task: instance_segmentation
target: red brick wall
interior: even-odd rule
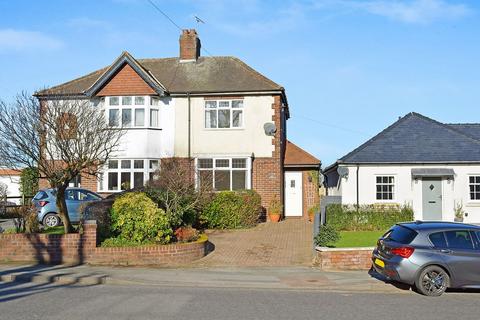
[[[316,263],[321,269],[330,270],[366,270],[370,269],[372,263],[371,258],[373,248],[355,248],[351,249],[345,248],[347,249],[317,249]]]
[[[96,224],[86,223],[84,227],[84,234],[55,235],[37,234],[0,234],[0,262],[34,262],[56,264],[64,263],[71,264],[81,263],[119,265],[147,265],[178,264],[190,262],[202,258],[206,253],[206,239],[191,243],[163,245],[153,245],[140,247],[118,248],[107,248],[97,247]]]
[[[107,96],[130,95],[156,95],[157,93],[136,73],[130,65],[125,64],[98,93],[97,96]]]
[[[281,120],[282,112],[282,105],[280,96],[274,96],[274,103],[271,105],[274,112],[272,119],[278,129],[275,135],[272,139],[272,143],[274,146],[274,150],[271,158],[255,158],[253,162],[252,171],[252,187],[262,196],[262,205],[268,210],[269,203],[276,195],[283,205],[284,194],[283,189],[284,182],[283,163],[285,148],[285,128],[284,128]]]
[[[319,191],[316,184],[313,180],[309,182],[310,169],[303,171],[302,175],[303,183],[303,216],[308,219],[308,210],[315,205],[319,204]]]

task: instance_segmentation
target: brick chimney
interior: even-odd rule
[[[184,29],[181,34],[179,42],[180,42],[180,60],[189,61],[193,60],[197,60],[200,55],[200,51],[201,45],[200,40],[197,33],[195,29]]]

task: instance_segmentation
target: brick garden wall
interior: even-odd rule
[[[371,255],[374,248],[317,248],[317,254],[315,260],[316,265],[325,270],[369,270],[372,264]]]
[[[205,257],[207,242],[205,238],[196,242],[164,245],[153,245],[138,247],[129,247],[107,248],[97,247],[97,235],[95,222],[88,221],[84,226],[83,234],[52,235],[42,234],[0,234],[0,262],[32,262],[54,264],[76,264],[80,263],[118,265],[172,265],[186,263]]]

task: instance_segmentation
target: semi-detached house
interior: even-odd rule
[[[183,30],[180,39],[180,56],[175,58],[137,59],[125,51],[109,66],[68,82],[36,93],[36,97],[44,104],[50,99],[88,99],[95,106],[104,110],[110,125],[126,128],[126,132],[115,158],[110,159],[98,181],[83,175],[72,183],[100,193],[111,193],[134,187],[143,186],[161,165],[162,160],[175,157],[182,159],[201,177],[203,172],[207,172],[213,188],[219,190],[255,189],[261,196],[263,205],[267,207],[271,199],[276,196],[282,201],[286,198],[287,216],[304,216],[308,206],[317,202],[318,192],[310,191],[315,184],[306,174],[288,175],[289,183],[285,184],[284,162],[287,149],[287,121],[290,116],[288,103],[284,88],[253,69],[236,57],[200,57],[200,41],[195,30]],[[319,169],[320,161],[296,146],[295,166],[289,166],[288,171],[304,172]],[[46,183],[42,180],[41,187],[47,187]]]

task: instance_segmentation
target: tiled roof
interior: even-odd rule
[[[187,62],[183,62],[176,58],[140,59],[135,59],[145,71],[150,74],[156,79],[166,88],[169,93],[206,93],[268,91],[274,91],[283,90],[283,87],[272,81],[250,67],[238,58],[232,57],[199,57],[197,61]],[[36,96],[43,96],[53,94],[82,94],[96,82],[99,77],[110,67],[106,67],[84,76],[57,86],[37,92]]]
[[[480,162],[480,124],[461,124],[455,125],[444,124],[417,113],[409,113],[368,141],[338,160],[338,163],[432,163],[461,162]]]
[[[284,164],[286,166],[320,166],[321,161],[315,157],[299,147],[293,143],[287,140],[285,155]]]

